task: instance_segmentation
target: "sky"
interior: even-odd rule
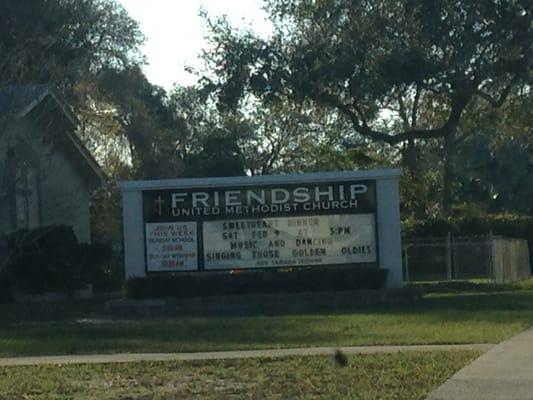
[[[262,36],[267,37],[272,30],[272,26],[266,19],[266,14],[261,8],[263,0],[118,0],[125,8],[133,19],[138,21],[141,29],[147,39],[141,50],[146,57],[149,64],[145,67],[144,71],[150,81],[168,90],[172,88],[174,83],[182,85],[189,85],[194,84],[196,80],[195,76],[183,70],[187,66],[198,68],[202,65],[198,57],[202,50],[207,48],[205,37],[208,31],[203,20],[199,15],[201,8],[205,9],[211,17],[226,15],[233,26],[238,27],[250,27]]]

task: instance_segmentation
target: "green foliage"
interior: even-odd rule
[[[8,236],[8,247],[12,252],[6,273],[13,287],[20,292],[34,294],[57,290],[72,291],[82,286],[81,269],[75,258],[78,244],[75,234],[70,227],[58,226],[59,227],[41,228],[30,231],[20,231]]]
[[[74,87],[89,77],[93,77],[106,65],[117,69],[140,62],[138,47],[144,39],[137,24],[115,0],[29,0],[22,2],[14,0],[4,0],[0,5],[0,83],[46,83],[59,84],[69,95],[78,89]]]
[[[231,111],[217,109],[213,95],[191,87],[175,87],[170,94],[169,104],[183,120],[186,126],[185,134],[178,146],[183,158],[184,176],[221,176],[226,170],[226,175],[241,175],[245,172],[250,175],[260,175],[276,173],[295,173],[331,170],[350,170],[361,168],[381,167],[392,164],[389,154],[385,152],[382,146],[373,144],[355,137],[349,125],[327,110],[319,109],[308,104],[300,105],[281,100],[264,105],[249,97],[240,109]]]
[[[419,164],[416,174],[407,169],[402,169],[402,175],[400,179],[400,200],[401,212],[404,217],[409,217],[414,216],[414,218],[423,219],[442,215],[441,201],[442,195],[442,177],[437,168],[428,166],[427,160],[423,160]],[[426,154],[426,159],[431,157],[431,154]]]
[[[461,131],[465,138],[456,155],[456,160],[462,166],[457,172],[458,183],[457,194],[457,202],[475,207],[482,212],[533,214],[533,208],[533,136],[529,130],[529,122],[516,118],[510,119],[509,114],[520,112],[525,108],[529,107],[530,96],[523,96],[519,98],[513,98],[514,104],[496,112],[489,113],[489,118],[484,119],[474,115],[469,114]]]
[[[449,232],[456,236],[479,235],[486,235],[492,232],[495,235],[500,235],[512,238],[520,238],[528,240],[530,255],[530,259],[533,260],[533,217],[508,214],[500,214],[492,215],[487,215],[450,217],[446,218],[432,218],[424,220],[407,220],[402,223],[403,236],[406,238],[435,237],[444,237]]]
[[[441,1],[431,5],[423,1],[396,2],[387,0],[367,2],[340,0],[325,2],[290,0],[268,1],[267,9],[278,30],[270,40],[260,40],[248,32],[234,33],[224,19],[213,24],[212,41],[219,46],[206,56],[219,80],[207,80],[208,86],[219,93],[221,103],[234,107],[246,92],[251,92],[267,101],[286,96],[294,100],[308,99],[339,111],[351,120],[356,131],[372,139],[395,143],[406,139],[408,135],[393,140],[388,133],[381,135],[371,127],[379,117],[379,109],[402,109],[409,105],[414,106],[415,116],[408,115],[409,128],[417,128],[417,115],[419,106],[428,107],[435,101],[451,112],[444,119],[419,121],[425,127],[413,136],[426,137],[423,131],[429,129],[437,136],[442,136],[458,122],[458,118],[470,100],[476,96],[500,94],[500,90],[513,78],[512,87],[529,79],[529,63],[533,56],[529,45],[533,36],[533,29],[528,22],[531,10],[525,2],[502,3],[495,1]]]
[[[5,274],[0,274],[0,304],[5,303],[12,301],[12,287],[10,281],[10,280],[5,277]]]
[[[99,100],[110,107],[114,108],[114,121],[118,123],[120,127],[119,133],[125,137],[129,145],[133,174],[136,178],[145,179],[169,178],[178,176],[182,170],[182,156],[176,144],[186,135],[187,128],[182,120],[169,105],[166,92],[161,88],[151,84],[138,66],[119,70],[108,68],[102,71],[98,80],[98,90],[96,94]]]
[[[82,287],[87,283],[93,283],[99,286],[104,286],[110,280],[102,266],[110,259],[110,246],[99,244],[79,244],[71,227],[63,226],[52,226],[29,230],[18,231],[5,237],[6,246],[7,262],[2,273],[2,284],[10,289],[14,289],[22,293],[33,294],[38,294],[48,291],[60,291],[71,292]]]
[[[114,254],[111,244],[107,242],[103,243],[80,244],[76,254],[77,261],[81,268],[82,278],[83,282],[92,284],[93,291],[97,293],[119,292],[124,281],[124,275],[123,254]]]
[[[532,213],[533,179],[533,131],[528,120],[525,116],[530,109],[533,97],[528,90],[510,98],[508,104],[496,110],[479,100],[471,104],[463,115],[458,130],[457,145],[453,159],[455,181],[453,185],[454,215],[473,215],[512,213],[528,215]],[[418,141],[416,148],[416,174],[412,173],[408,168],[404,168],[400,189],[401,193],[402,213],[405,217],[419,219],[436,217],[442,214],[441,202],[442,196],[442,150],[438,142],[426,142]]]
[[[100,94],[97,89],[99,79],[105,80],[110,70],[117,72],[133,68],[143,62],[139,47],[144,40],[137,23],[128,14],[117,0],[31,0],[22,1],[6,0],[0,2],[0,85],[49,83],[70,112],[76,115],[80,123],[80,135],[99,161],[105,160],[105,167],[110,176],[116,176],[118,171],[123,173],[124,160],[128,158],[127,153],[128,144],[117,132],[116,125],[111,112],[116,106],[104,102],[108,99]],[[5,134],[3,120],[0,114],[0,138]],[[0,161],[0,170],[4,170],[3,161]],[[5,147],[0,146],[0,153],[4,152]],[[0,160],[4,160],[4,154],[0,154]],[[151,143],[159,139],[152,137]],[[153,155],[148,152],[145,157]]]
[[[375,268],[353,267],[345,268],[322,267],[300,268],[288,272],[270,271],[244,271],[237,273],[202,273],[171,275],[152,275],[145,278],[135,278],[127,281],[125,285],[125,295],[129,298],[163,298],[174,297],[178,298],[234,295],[252,293],[281,293],[369,289],[381,289],[385,282],[387,271]]]
[[[239,176],[245,175],[244,159],[235,138],[223,135],[217,135],[216,133],[205,137],[202,144],[202,149],[197,153],[184,156],[184,166],[183,177],[206,177]]]
[[[117,244],[122,243],[123,237],[122,231],[123,227],[122,214],[122,201],[121,194],[117,186],[116,181],[109,180],[103,185],[92,193],[90,207],[90,212],[91,216],[90,223],[90,228],[91,234],[97,241],[112,242]],[[122,179],[130,179],[131,175],[121,176]]]
[[[500,214],[496,215],[476,216],[464,216],[444,218],[433,218],[421,221],[413,220],[408,220],[403,222],[402,229],[405,237],[438,237],[446,236],[447,232],[457,235],[480,235],[487,234],[491,232],[496,235],[502,235],[514,238],[533,238],[533,217],[508,214]]]
[[[474,293],[485,293],[504,292],[520,290],[522,289],[521,284],[501,284],[486,280],[487,281],[465,280],[459,280],[455,281],[436,281],[426,282],[408,283],[406,287],[411,287],[420,290],[424,293],[465,293],[469,292]]]
[[[482,119],[527,88],[531,83],[533,27],[530,23],[532,9],[529,1],[502,2],[493,0],[480,2],[473,0],[458,2],[451,0],[432,2],[417,0],[403,2],[386,0],[372,1],[335,0],[318,2],[309,0],[270,0],[265,7],[277,29],[270,39],[263,40],[246,31],[234,31],[224,18],[211,23],[213,50],[204,56],[212,73],[203,79],[204,87],[217,95],[221,107],[236,108],[251,95],[257,97],[266,106],[287,101],[293,104],[310,104],[336,115],[351,127],[352,134],[344,137],[351,144],[379,143],[393,145],[409,143],[412,150],[427,146],[431,140],[437,149],[431,156],[438,159],[427,173],[439,190],[422,190],[426,171],[419,158],[402,151],[402,166],[409,170],[413,191],[405,192],[406,208],[418,216],[435,213],[434,198],[436,192],[442,205],[438,211],[451,212],[451,206],[463,184],[456,155],[461,144],[471,131],[460,131],[464,115],[469,112]],[[397,148],[388,153],[389,161],[397,163]],[[482,101],[487,107],[472,109],[471,105]],[[443,169],[439,177],[434,172]]]

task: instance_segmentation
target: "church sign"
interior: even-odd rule
[[[259,185],[255,187],[207,188],[156,190],[143,191],[143,214],[146,227],[147,272],[281,267],[292,266],[376,262],[375,219],[375,181],[344,181],[339,182],[317,184]]]
[[[278,268],[325,265],[333,266],[362,264],[380,266],[382,259],[381,247],[388,244],[380,242],[380,193],[397,197],[398,170],[391,170],[387,180],[380,174],[365,172],[329,173],[252,177],[189,179],[155,181],[125,182],[120,183],[123,194],[127,277],[158,273],[173,273],[199,271],[220,271],[240,269]],[[394,211],[398,217],[387,229],[400,224],[397,201]],[[392,183],[391,192],[380,190]]]

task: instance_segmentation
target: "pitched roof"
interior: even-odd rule
[[[0,89],[0,113],[17,117],[22,117],[30,111],[46,97],[50,94],[50,89],[49,85],[43,84],[38,85],[11,85]]]
[[[56,104],[75,129],[78,125],[78,121],[66,108],[64,104],[57,97],[49,85],[45,84],[39,84],[37,85],[13,85],[0,88],[0,114],[12,118],[22,118],[29,114],[31,111],[49,97],[53,99]],[[81,155],[86,165],[93,174],[97,180],[101,182],[105,181],[105,175],[97,162],[73,130],[64,130],[67,142],[76,151]]]

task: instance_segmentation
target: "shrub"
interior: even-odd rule
[[[530,259],[533,260],[533,216],[522,216],[511,214],[494,214],[496,215],[476,216],[468,216],[444,218],[438,218],[423,220],[411,220],[402,222],[402,230],[404,238],[435,237],[444,237],[449,232],[457,236],[480,235],[486,235],[492,232],[495,235],[499,235],[512,238],[520,238],[528,240],[530,255]]]
[[[0,273],[0,304],[3,303],[7,303],[12,301],[12,294],[11,283],[9,279],[4,275]]]
[[[6,273],[13,287],[24,293],[38,294],[45,291],[64,290],[71,291],[81,287],[81,271],[76,259],[78,243],[72,228],[64,226],[56,226],[52,227],[40,228],[29,231],[19,231],[8,236],[7,239],[10,256],[9,262],[6,268]]]
[[[405,237],[440,237],[445,236],[449,232],[456,235],[478,235],[487,234],[491,232],[496,235],[500,235],[524,239],[533,238],[533,216],[521,216],[510,214],[496,214],[498,215],[474,216],[468,216],[444,218],[435,218],[423,220],[407,220],[402,223],[402,230]]]
[[[14,289],[22,293],[39,294],[48,291],[64,291],[71,292],[82,287],[87,283],[100,282],[102,266],[111,253],[109,246],[94,244],[79,244],[71,227],[65,226],[51,226],[36,229],[19,231],[8,235],[1,240],[4,244],[4,257],[7,261],[0,272],[1,285],[9,290]]]
[[[11,301],[11,284],[9,279],[7,273],[5,266],[8,260],[8,249],[7,240],[4,236],[0,236],[0,303],[8,302]]]
[[[122,288],[124,272],[122,259],[121,255],[117,257],[112,248],[111,243],[108,242],[104,243],[80,244],[79,257],[81,268],[83,282],[92,283],[94,292],[105,292],[118,291]]]
[[[305,292],[377,289],[383,288],[388,271],[376,268],[353,266],[351,267],[320,267],[300,268],[286,272],[272,270],[250,271],[242,271],[238,273],[220,272],[198,272],[194,273],[151,275],[144,278],[134,278],[125,282],[125,297],[135,299],[158,298],[182,298],[208,296],[219,296],[258,293],[280,293]]]

